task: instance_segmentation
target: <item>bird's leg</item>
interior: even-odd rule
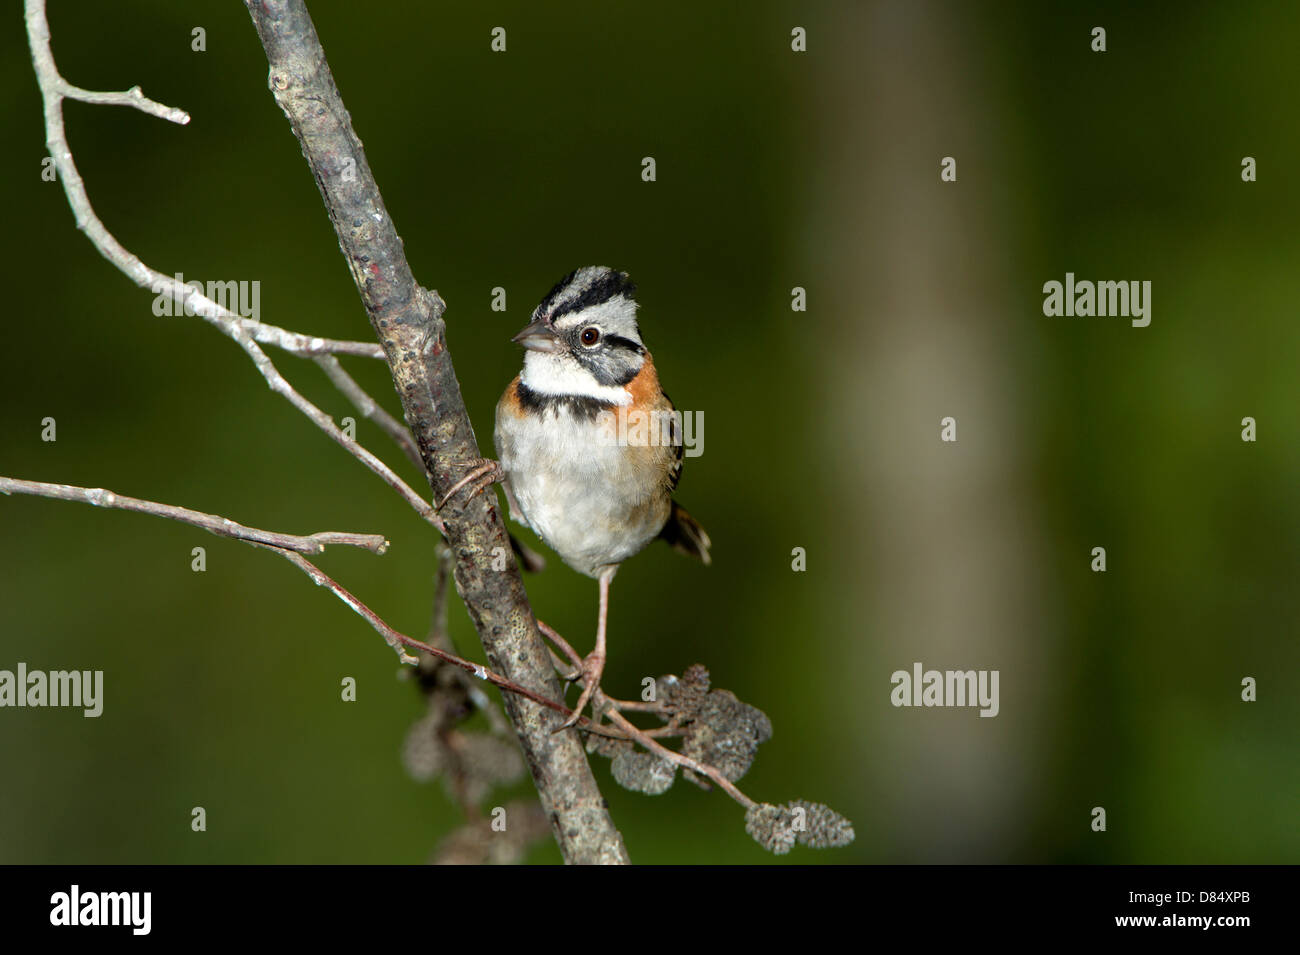
[[[573,726],[580,718],[583,710],[599,686],[606,660],[606,627],[610,584],[617,570],[617,565],[603,571],[599,578],[599,615],[595,649],[583,660],[582,673],[584,688],[569,718],[561,725],[561,729]]]
[[[472,484],[477,485],[470,496],[476,496],[495,483],[504,479],[504,472],[499,462],[494,460],[480,458],[470,462],[472,469],[467,475],[455,483],[435,507],[435,511],[441,511],[448,501],[464,488]]]

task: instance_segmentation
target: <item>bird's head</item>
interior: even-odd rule
[[[512,338],[526,349],[522,382],[530,389],[541,394],[591,397],[622,405],[629,399],[625,387],[643,367],[647,353],[636,322],[635,287],[627,274],[604,267],[581,267],[563,278],[543,299],[533,313],[530,324]]]

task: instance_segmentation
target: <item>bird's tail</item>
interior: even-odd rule
[[[706,565],[711,563],[710,553],[711,541],[706,531],[690,514],[674,500],[669,518],[659,535],[674,549],[690,556],[696,557]]]

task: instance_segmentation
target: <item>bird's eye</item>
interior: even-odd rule
[[[592,326],[584,329],[581,333],[580,340],[584,346],[590,347],[596,345],[600,339],[600,332],[598,328]]]

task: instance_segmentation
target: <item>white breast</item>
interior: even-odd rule
[[[494,440],[507,484],[527,523],[571,568],[596,578],[603,567],[616,564],[638,552],[657,536],[668,516],[668,496],[657,494],[657,477],[613,438],[617,430],[611,416],[590,420],[560,407],[520,418],[508,414],[498,415]]]

